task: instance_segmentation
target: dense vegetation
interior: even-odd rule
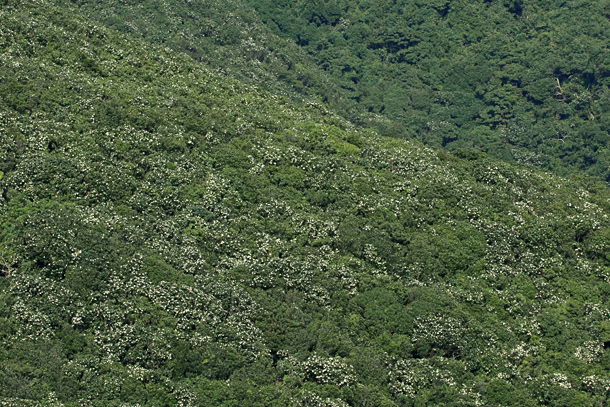
[[[103,25],[156,46],[168,47],[175,51],[183,53],[213,70],[248,84],[253,84],[266,90],[298,102],[305,100],[320,100],[345,117],[355,117],[355,103],[343,89],[323,71],[318,68],[313,60],[295,43],[273,34],[258,17],[257,13],[240,0],[199,0],[195,1],[163,0],[134,1],[110,0],[103,2],[53,0],[63,8],[68,7]]]
[[[325,2],[307,1],[248,0],[275,32],[294,40],[312,55],[317,64],[327,72],[367,111],[381,114],[396,123],[395,133],[403,132],[432,146],[444,146],[450,149],[475,148],[504,160],[533,163],[563,174],[582,171],[610,182],[609,132],[610,128],[610,51],[610,9],[606,1],[491,0],[371,1],[337,0]]]
[[[143,2],[110,0],[105,2],[53,0],[60,5],[73,4],[88,17],[128,34],[187,53],[195,59],[238,79],[295,99],[315,97],[329,105],[331,109],[356,124],[372,127],[387,136],[416,139],[436,148],[443,146],[450,150],[473,148],[505,161],[532,164],[562,175],[582,173],[610,182],[610,115],[610,51],[610,9],[604,1],[502,1],[498,0],[360,1],[349,0],[317,1],[237,0],[229,1],[207,0],[188,2],[177,0],[150,0]]]
[[[122,34],[84,17],[71,8],[46,0],[0,0],[0,403],[5,406],[422,406],[598,406],[610,403],[610,202],[607,186],[584,177],[565,179],[494,159],[470,148],[451,153],[358,127],[322,103],[312,102],[317,90],[303,88],[304,101],[285,84],[262,81],[260,88],[235,80],[241,74],[221,72],[173,49]]]

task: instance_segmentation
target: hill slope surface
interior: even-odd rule
[[[275,33],[293,40],[309,53],[318,65],[340,84],[360,106],[394,121],[399,129],[431,146],[451,149],[474,148],[503,160],[534,164],[564,175],[579,171],[609,181],[608,135],[609,131],[610,54],[607,45],[610,40],[610,9],[605,1],[583,2],[579,0],[557,1],[444,0],[418,1],[366,1],[338,0],[329,2],[248,0]]]
[[[244,0],[223,1],[213,0],[186,2],[178,0],[114,1],[103,2],[55,0],[56,4],[73,8],[99,23],[156,45],[168,46],[234,78],[254,84],[297,101],[319,99],[336,113],[361,126],[372,127],[386,136],[419,140],[434,148],[460,149],[473,148],[502,160],[534,165],[561,175],[583,174],[609,182],[610,159],[608,145],[610,129],[608,111],[610,53],[607,48],[610,10],[604,2],[494,1],[432,1],[416,2],[394,1],[368,2],[340,0],[331,2]]]
[[[610,203],[605,186],[583,179],[567,180],[493,160],[473,151],[451,154],[357,128],[320,104],[303,105],[214,72],[182,54],[131,39],[42,0],[4,1],[0,14],[0,258],[0,402],[7,405],[119,406],[123,405],[382,406],[418,405],[561,406],[606,404],[610,380],[608,358]]]

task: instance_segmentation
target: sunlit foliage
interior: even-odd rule
[[[565,179],[495,160],[468,148],[452,154],[355,126],[320,102],[303,103],[235,80],[173,50],[133,39],[45,0],[2,1],[0,29],[0,404],[10,406],[405,406],[417,405],[528,406],[604,405],[609,392],[610,202],[606,186],[584,178]]]

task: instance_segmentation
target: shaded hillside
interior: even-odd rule
[[[534,164],[561,174],[581,172],[610,181],[608,148],[610,125],[609,107],[610,55],[607,45],[610,41],[610,9],[606,2],[558,1],[443,0],[439,1],[358,1],[338,0],[329,2],[248,0],[271,29],[278,34],[295,41],[363,107],[397,123],[396,133],[405,130],[408,135],[434,147],[444,146],[449,149],[475,148],[500,159]]]
[[[0,15],[0,401],[3,405],[128,406],[402,406],[406,405],[587,406],[607,404],[609,388],[610,204],[606,187],[583,178],[566,180],[488,158],[472,149],[454,155],[356,128],[320,104],[302,105],[208,69],[184,55],[126,37],[43,0],[3,1]]]

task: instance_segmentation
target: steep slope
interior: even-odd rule
[[[117,1],[80,1],[54,0],[55,5],[70,8],[103,25],[156,46],[166,46],[178,52],[182,52],[213,70],[217,70],[244,83],[253,84],[273,93],[287,97],[296,102],[315,100],[320,100],[346,117],[354,117],[355,104],[341,88],[324,71],[319,69],[305,51],[289,40],[284,39],[272,33],[260,20],[256,12],[239,0],[224,1],[212,0],[183,1],[177,0]]]
[[[608,151],[608,68],[610,60],[606,47],[610,25],[606,17],[610,12],[603,2],[590,3],[541,1],[525,4],[518,1],[370,2],[338,1],[325,3],[254,0],[216,1],[149,0],[142,2],[118,1],[103,2],[55,0],[55,4],[72,7],[95,21],[153,44],[168,46],[235,78],[298,101],[302,99],[320,99],[334,111],[351,121],[393,137],[417,139],[432,147],[453,149],[474,148],[496,158],[535,165],[562,175],[581,173],[608,181],[610,158]]]
[[[610,40],[610,11],[607,2],[494,0],[366,1],[339,0],[326,2],[303,1],[247,0],[275,32],[297,42],[362,106],[402,125],[410,136],[436,147],[444,146],[449,149],[476,148],[492,156],[506,160],[535,164],[562,174],[581,172],[610,181],[608,148],[610,125],[608,98],[610,81],[610,56],[607,45]]]
[[[608,370],[610,203],[606,187],[584,179],[568,180],[495,161],[469,149],[454,155],[424,148],[419,144],[362,131],[318,104],[301,105],[207,69],[186,56],[125,37],[44,0],[2,1],[0,12],[0,250],[0,403],[7,405],[123,406],[128,405],[352,406],[445,405],[532,406],[600,405],[607,402],[610,377]]]

